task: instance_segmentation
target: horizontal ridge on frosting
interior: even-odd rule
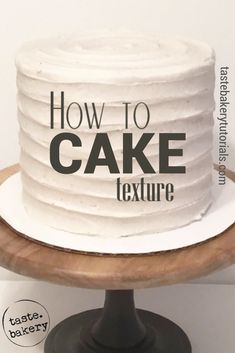
[[[179,165],[186,165],[203,154],[206,151],[210,152],[212,141],[212,132],[210,131],[195,139],[192,139],[191,143],[187,141],[182,145],[182,141],[175,141],[174,147],[182,148],[184,152],[182,156],[169,157],[170,161],[170,165],[174,166]],[[122,161],[117,160],[117,164],[120,172],[119,174],[110,174],[107,166],[102,167],[102,166],[96,168],[95,174],[84,174],[87,159],[81,159],[80,156],[78,151],[70,145],[71,153],[70,157],[63,152],[63,148],[61,146],[60,159],[62,164],[67,165],[71,165],[71,160],[76,158],[81,160],[81,167],[77,173],[91,179],[100,178],[104,178],[113,180],[119,176],[125,178],[127,174],[122,174]],[[44,164],[50,165],[49,150],[49,146],[44,146],[33,140],[21,130],[19,137],[20,137],[20,143],[22,150],[27,151],[27,153]],[[159,156],[157,150],[156,153],[146,153],[149,161],[157,173],[158,170],[159,162]],[[137,176],[142,174],[142,170],[137,161],[133,158],[133,170],[132,175]]]
[[[44,203],[53,205],[66,210],[76,212],[101,216],[106,216],[116,218],[121,218],[125,219],[131,217],[136,217],[143,216],[146,214],[154,214],[159,215],[164,211],[168,211],[174,208],[178,208],[197,201],[197,200],[202,198],[207,191],[211,184],[211,170],[209,173],[189,184],[184,185],[174,191],[175,202],[169,202],[164,199],[163,191],[161,194],[163,200],[158,202],[157,208],[156,205],[156,201],[149,202],[145,200],[145,201],[134,202],[130,204],[117,202],[116,198],[108,198],[79,194],[67,193],[60,190],[56,190],[39,183],[31,178],[24,172],[22,173],[22,177],[24,185],[24,189],[28,194]],[[146,202],[148,203],[148,207],[146,207]]]
[[[50,99],[48,92],[54,91],[55,93],[54,99],[56,104],[60,104],[60,92],[65,91],[65,103],[69,103],[73,101],[101,103],[104,102],[115,105],[123,101],[129,101],[133,102],[144,101],[149,102],[156,101],[157,103],[164,102],[175,99],[188,98],[192,97],[198,94],[202,95],[213,89],[214,81],[214,71],[209,71],[211,72],[201,74],[200,76],[172,82],[165,82],[141,83],[133,85],[127,84],[123,85],[113,84],[107,84],[87,83],[80,81],[77,83],[56,83],[33,79],[30,77],[20,74],[17,75],[17,87],[23,94],[36,100],[43,102],[48,103]],[[155,95],[157,91],[159,95]]]
[[[157,218],[155,214],[146,215],[139,217],[132,217],[126,218],[124,223],[123,219],[112,217],[104,217],[95,215],[87,214],[65,210],[51,204],[47,204],[37,199],[32,197],[26,192],[24,192],[23,197],[26,209],[32,216],[58,229],[69,231],[74,233],[78,233],[90,235],[119,237],[135,235],[146,233],[156,233],[176,228],[187,224],[195,220],[200,220],[202,215],[206,212],[211,202],[211,190],[209,190],[202,198],[192,203],[179,208],[175,208],[161,213]]]

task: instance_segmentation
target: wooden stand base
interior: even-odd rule
[[[188,338],[181,328],[169,320],[156,314],[147,311],[135,309],[132,290],[111,290],[106,292],[105,304],[103,309],[90,310],[71,317],[63,321],[54,328],[49,335],[45,343],[45,353],[125,353],[191,353],[191,346]]]

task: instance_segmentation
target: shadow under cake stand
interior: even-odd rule
[[[235,223],[218,236],[198,245],[172,251],[141,255],[111,255],[91,254],[67,252],[40,244],[20,235],[0,219],[0,265],[20,274],[62,285],[106,290],[104,308],[87,311],[68,318],[57,325],[49,334],[46,340],[44,349],[45,353],[166,353],[191,353],[190,341],[182,329],[171,321],[154,313],[134,308],[134,289],[160,286],[178,283],[202,276],[235,263]],[[0,172],[0,183],[19,170],[19,166],[15,165]],[[228,176],[235,181],[235,172]]]

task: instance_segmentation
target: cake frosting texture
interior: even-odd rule
[[[182,226],[200,218],[211,204],[212,168],[212,159],[211,155],[214,101],[214,54],[208,45],[192,40],[126,33],[122,34],[117,33],[92,36],[62,37],[45,40],[40,40],[24,45],[19,51],[16,58],[18,95],[18,116],[20,128],[21,161],[23,192],[23,202],[28,213],[39,220],[54,227],[72,232],[114,237],[129,236],[135,234],[159,232]],[[123,122],[123,102],[130,102],[130,115],[137,102],[144,102],[149,106],[151,113],[149,125],[143,130],[138,130],[131,119],[128,132],[132,132],[137,142],[143,132],[155,132],[155,136],[146,148],[145,153],[157,173],[144,175],[136,160],[132,174],[110,174],[108,167],[97,167],[93,176],[83,173],[97,130],[88,128],[85,119],[77,130],[71,131],[79,136],[83,143],[79,151],[79,157],[82,161],[82,168],[74,174],[63,175],[55,171],[50,164],[49,151],[50,143],[54,136],[61,132],[59,124],[60,120],[59,110],[55,111],[55,129],[50,129],[50,91],[55,92],[55,104],[60,105],[60,92],[64,91],[65,107],[72,102],[95,104],[99,109],[105,102],[105,113],[102,120],[102,132],[108,133],[120,170],[122,163],[122,135],[125,130]],[[146,202],[121,202],[116,199],[116,177],[133,184],[143,177],[147,183],[174,183],[174,201]],[[183,156],[170,158],[170,165],[182,165],[186,167],[186,174],[158,174],[159,133],[186,133],[186,141],[171,141],[171,148],[182,148]],[[61,147],[61,158],[67,166],[78,154],[78,150],[65,143]],[[74,125],[79,118],[78,111],[75,106],[70,112]]]

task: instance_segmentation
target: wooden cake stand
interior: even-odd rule
[[[50,332],[45,344],[45,353],[159,353],[191,353],[191,345],[185,333],[173,322],[156,314],[142,310],[135,310],[133,295],[133,289],[151,287],[181,282],[201,276],[235,263],[235,224],[231,226],[220,235],[199,245],[178,250],[146,255],[124,255],[120,256],[77,253],[67,252],[43,245],[21,236],[1,220],[0,225],[0,265],[15,272],[38,279],[69,286],[99,289],[106,289],[106,295],[104,308],[84,312],[73,316],[63,321]],[[0,172],[0,183],[18,170],[18,166],[13,166]],[[234,172],[230,177],[235,180]]]

